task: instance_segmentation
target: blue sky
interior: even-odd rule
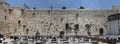
[[[62,8],[64,6],[68,8],[80,8],[78,7],[82,6],[86,8],[110,8],[114,5],[116,5],[120,6],[120,0],[4,0],[5,2],[9,3],[11,7],[13,6],[20,7],[24,5],[25,4],[29,6],[31,8],[35,8],[33,7],[40,8],[50,8],[52,4],[53,8]]]

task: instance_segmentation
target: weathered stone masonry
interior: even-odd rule
[[[48,9],[44,10],[45,9],[28,9],[16,7],[15,8],[11,7],[13,8],[9,7],[10,6],[6,3],[3,3],[2,1],[2,5],[0,1],[0,3],[0,33],[7,36],[14,35],[26,35],[26,29],[29,29],[29,35],[35,35],[36,31],[39,31],[40,33],[40,35],[59,35],[60,30],[61,31],[63,31],[67,32],[67,35],[71,35],[70,34],[75,32],[73,31],[75,27],[74,25],[78,24],[79,26],[79,30],[77,31],[78,33],[76,34],[81,35],[87,35],[87,31],[85,25],[86,24],[91,24],[91,28],[90,29],[91,35],[99,35],[99,29],[102,28],[104,29],[104,34],[108,33],[107,32],[106,28],[107,20],[107,16],[111,15],[112,14],[118,13],[119,11],[115,9],[116,10],[112,9],[108,10],[110,9],[56,9],[58,10],[54,9],[52,10]],[[70,31],[66,31],[65,23],[66,24],[68,23],[71,30]]]
[[[106,28],[107,16],[115,13],[117,11],[113,10],[85,10],[87,9],[80,10],[82,9],[74,10],[61,10],[63,9],[59,10],[46,10],[32,9],[34,10],[30,9],[32,10],[28,9],[30,10],[26,9],[14,8],[15,9],[11,9],[13,10],[13,14],[10,14],[11,23],[10,23],[12,26],[10,28],[11,31],[9,32],[11,32],[15,31],[16,32],[11,35],[22,35],[26,34],[25,30],[28,29],[29,29],[29,35],[33,35],[37,32],[35,31],[39,31],[41,35],[59,35],[59,32],[62,31],[66,31],[65,26],[66,23],[69,23],[72,30],[74,30],[74,26],[75,24],[79,24],[79,28],[78,35],[87,35],[87,30],[86,32],[85,24],[92,24],[91,28],[90,30],[92,35],[99,35],[99,28],[103,28],[105,32],[104,34],[106,34]],[[72,32],[73,31],[69,31],[68,34],[71,34]],[[18,23],[19,22],[21,23]]]

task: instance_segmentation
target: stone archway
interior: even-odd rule
[[[101,28],[99,30],[99,35],[103,36],[102,35],[104,34],[104,30],[105,29]]]

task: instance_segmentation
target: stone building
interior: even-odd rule
[[[13,35],[17,35],[21,36],[19,35],[23,36],[26,35],[26,31],[28,28],[29,32],[28,30],[28,35],[35,35],[35,34],[37,31],[40,32],[40,35],[59,35],[59,32],[63,31],[68,35],[70,35],[75,34],[75,25],[78,25],[78,29],[76,34],[78,35],[88,35],[87,32],[87,30],[85,26],[86,24],[90,24],[91,28],[90,27],[89,31],[91,34],[92,35],[99,35],[99,29],[102,28],[104,29],[104,34],[107,34],[107,27],[106,29],[107,25],[106,27],[107,23],[107,16],[111,15],[112,14],[118,13],[119,12],[118,10],[108,9],[51,9],[53,10],[49,9],[28,9],[20,7],[9,7],[9,5],[5,3],[1,2],[4,3],[0,5],[0,16],[1,14],[0,19],[0,24],[1,22],[0,31],[1,29],[0,33],[8,36]],[[69,25],[69,29],[66,29],[66,24],[69,24],[68,27]]]

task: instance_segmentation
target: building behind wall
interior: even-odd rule
[[[116,13],[118,14],[115,14],[108,16],[108,22],[107,26],[108,30],[108,34],[113,35],[120,35],[120,13]]]

